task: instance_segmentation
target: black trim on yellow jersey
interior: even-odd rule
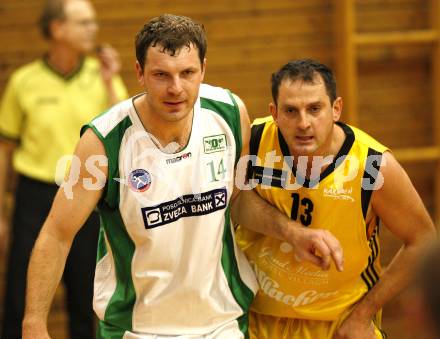
[[[254,125],[251,127],[250,148],[250,154],[256,156],[258,153],[258,151],[262,136],[266,123],[261,123],[263,124]]]
[[[378,171],[373,175],[365,168],[362,181],[361,193],[361,197],[362,211],[364,219],[365,221],[373,190],[369,189],[364,189],[363,181],[369,179],[372,186],[374,184],[377,178],[381,164],[382,157],[379,158],[379,161],[369,162],[368,160],[371,155],[375,155],[382,156],[382,153],[379,152],[369,147],[366,162],[366,167],[370,164]]]
[[[264,123],[256,125],[252,125],[251,130],[250,142],[249,147],[249,154],[252,155],[257,156],[260,143],[265,126],[265,123]],[[247,175],[246,173],[247,179],[248,179],[252,178],[253,174],[254,173],[256,169],[252,166],[252,162],[250,161],[249,160],[247,167]]]
[[[5,134],[1,131],[0,132],[0,140],[4,140],[5,142],[17,144],[20,142],[20,138],[17,138],[9,136]]]
[[[371,255],[368,259],[368,265],[366,269],[361,273],[361,277],[367,286],[369,291],[376,284],[379,279],[379,275],[376,271],[374,265],[377,258],[379,254],[378,235],[379,231],[379,224],[377,224],[369,241],[369,246],[371,251]]]
[[[382,337],[382,339],[387,339],[387,337],[388,337],[386,333],[379,325],[380,321],[380,317],[379,314],[377,314],[373,317],[373,321],[374,325],[379,331]]]
[[[264,186],[268,186],[273,187],[282,188],[286,187],[287,172],[282,170],[271,168],[259,166],[253,166],[253,170],[254,178],[258,180],[258,183]]]
[[[353,130],[347,125],[341,122],[336,122],[337,125],[342,128],[346,136],[344,142],[336,156],[334,157],[333,161],[321,174],[318,181],[316,180],[310,181],[310,178],[302,178],[296,182],[303,182],[302,186],[306,188],[310,188],[319,183],[334,171],[336,167],[336,163],[338,162],[338,165],[342,163],[341,157],[346,157],[350,150],[355,140],[355,136]],[[281,150],[284,156],[291,156],[286,142],[279,129],[278,130],[278,137]],[[297,173],[296,167],[292,164],[292,172],[293,174]]]

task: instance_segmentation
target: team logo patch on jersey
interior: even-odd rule
[[[208,136],[203,138],[204,152],[206,154],[223,151],[226,150],[227,143],[225,134],[222,134],[218,135]]]
[[[150,187],[151,183],[151,176],[146,170],[142,169],[136,169],[131,172],[129,176],[129,185],[132,190],[138,192],[143,192],[147,190]]]
[[[225,208],[227,201],[227,191],[225,187],[221,189],[216,189],[206,192],[198,194],[192,194],[184,195],[174,200],[163,203],[153,207],[146,207],[141,209],[146,230],[149,229],[168,224],[176,221],[184,217],[198,216],[212,213]]]
[[[335,200],[344,200],[348,201],[353,202],[356,200],[351,196],[353,192],[353,188],[346,189],[342,188],[336,189],[338,188],[331,187],[327,187],[329,188],[324,188],[324,190],[323,195],[326,197],[331,198]]]

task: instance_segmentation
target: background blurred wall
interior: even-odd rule
[[[244,100],[252,118],[267,115],[270,98],[270,74],[291,58],[315,58],[333,67],[338,57],[335,50],[334,23],[339,17],[332,0],[186,0],[172,1],[150,0],[93,0],[100,24],[100,43],[111,43],[120,53],[122,60],[122,76],[132,95],[140,90],[134,74],[134,36],[147,19],[162,13],[171,13],[189,16],[205,25],[208,37],[208,65],[206,79],[207,83],[230,88]],[[430,46],[412,45],[408,47],[389,46],[361,48],[358,55],[360,127],[392,148],[429,145],[434,142],[432,107],[430,96]],[[42,55],[46,46],[35,25],[43,0],[0,0],[0,92],[3,92],[8,77],[14,69]],[[428,0],[356,0],[357,32],[370,32],[427,28],[428,22]],[[434,160],[403,164],[408,171],[430,212],[434,211]],[[385,327],[390,333],[390,338],[406,338],[401,326],[400,313],[401,303],[397,299],[385,311]],[[54,338],[64,338],[64,333],[61,325],[65,317],[59,296],[55,304],[51,325],[55,332]],[[383,259],[385,264],[400,244],[384,231],[383,236]],[[0,289],[3,290],[2,279]]]

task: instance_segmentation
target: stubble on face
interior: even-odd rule
[[[158,45],[153,47],[148,48],[141,84],[144,88],[147,94],[145,100],[148,111],[159,118],[169,122],[177,122],[189,116],[193,110],[194,105],[197,99],[199,88],[203,79],[204,69],[200,63],[197,48],[193,47],[184,47],[177,51],[174,55],[170,55],[168,51],[164,51],[162,46]]]
[[[287,143],[290,152],[294,157],[305,156],[311,157],[316,155],[325,156],[330,147],[333,131],[333,126],[334,122],[332,105],[326,91],[324,83],[320,77],[317,77],[314,82],[308,83],[301,81],[292,81],[288,79],[282,81],[279,90],[278,101],[274,117],[281,132]]]

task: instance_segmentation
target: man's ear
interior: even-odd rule
[[[332,108],[333,112],[333,121],[335,122],[339,121],[342,111],[343,104],[342,99],[341,97],[337,97],[333,104]]]
[[[64,21],[60,20],[53,20],[49,25],[50,37],[54,40],[59,40],[62,36],[64,33]]]
[[[269,105],[269,109],[272,116],[275,122],[277,123],[278,115],[277,108],[276,103],[275,105],[272,101]]]
[[[136,76],[139,84],[143,87],[144,85],[144,71],[142,67],[139,63],[140,62],[136,61],[135,66]]]
[[[203,62],[201,66],[202,66],[201,72],[202,72],[201,80],[203,83],[205,72],[206,72],[207,60],[208,59],[204,58]]]

